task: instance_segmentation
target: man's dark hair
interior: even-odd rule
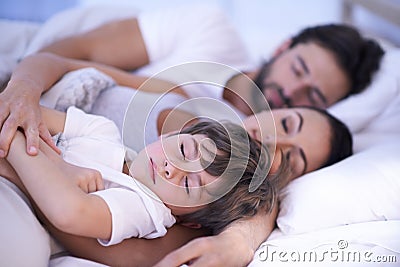
[[[291,48],[301,43],[308,43],[313,42],[331,51],[334,55],[339,65],[345,72],[350,82],[350,90],[347,96],[351,94],[356,94],[362,91],[371,82],[373,74],[379,69],[381,59],[384,54],[384,52],[380,45],[373,39],[364,38],[357,29],[351,26],[343,24],[329,24],[306,28],[292,38]]]

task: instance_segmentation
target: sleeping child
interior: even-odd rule
[[[119,132],[114,123],[104,117],[86,114],[81,110],[71,106],[65,113],[49,109],[42,108],[42,115],[51,133],[57,136],[56,143],[61,152],[61,157],[42,140],[38,156],[30,156],[25,152],[26,143],[25,136],[20,132],[14,137],[7,159],[18,175],[10,179],[16,183],[22,181],[22,185],[49,221],[62,231],[77,235],[97,238],[101,244],[108,246],[131,237],[156,238],[165,234],[168,228],[176,222],[191,227],[204,227],[216,235],[232,222],[238,219],[254,216],[259,212],[268,213],[276,202],[276,193],[287,172],[285,162],[274,175],[268,174],[271,161],[271,157],[266,147],[249,137],[245,129],[238,125],[226,122],[201,121],[176,133],[161,138],[138,153],[125,148],[121,141]],[[96,170],[86,179],[75,179],[78,168],[73,165]],[[249,186],[252,179],[266,179],[255,191],[249,193]]]

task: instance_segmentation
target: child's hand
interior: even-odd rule
[[[100,172],[96,170],[77,166],[65,162],[65,168],[62,169],[66,172],[69,179],[72,179],[72,182],[75,184],[85,192],[89,193],[105,189],[104,186],[102,176]]]

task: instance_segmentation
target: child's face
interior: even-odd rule
[[[171,208],[173,214],[178,215],[195,211],[201,208],[210,201],[210,196],[205,189],[204,185],[209,184],[218,178],[211,175],[206,172],[201,164],[201,159],[212,162],[217,151],[212,141],[204,135],[200,134],[193,135],[189,134],[180,134],[161,138],[161,139],[149,145],[140,152],[130,167],[130,171],[133,177],[145,185],[161,199],[167,206]]]

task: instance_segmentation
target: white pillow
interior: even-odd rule
[[[302,233],[330,227],[362,222],[379,220],[400,219],[400,138],[398,134],[382,144],[371,147],[345,160],[334,165],[306,175],[290,183],[283,191],[280,197],[280,210],[277,221],[278,227],[286,234]]]
[[[344,122],[350,129],[352,133],[356,133],[362,131],[371,121],[376,119],[395,99],[400,97],[400,73],[399,69],[400,61],[400,49],[393,49],[386,52],[382,59],[381,65],[372,82],[362,93],[351,96],[341,101],[329,108],[329,112]]]

